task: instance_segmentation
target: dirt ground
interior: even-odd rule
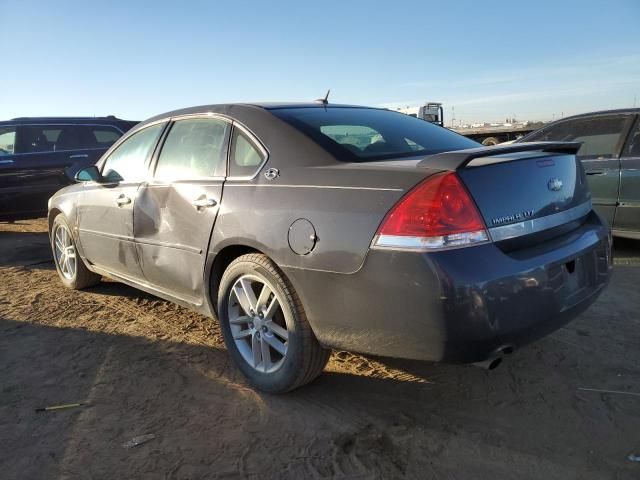
[[[615,275],[609,289],[593,307],[567,327],[513,355],[496,370],[489,373],[472,366],[453,366],[370,358],[338,351],[333,355],[325,373],[315,383],[285,396],[267,396],[249,390],[227,356],[216,322],[119,283],[107,282],[81,293],[64,289],[58,280],[50,257],[45,220],[0,225],[0,479],[258,478],[597,479],[640,479],[640,462],[631,460],[640,450],[640,242],[617,242]],[[79,408],[36,413],[34,408],[74,402],[87,403]],[[154,434],[153,440],[133,448],[123,448],[125,442],[144,434]]]

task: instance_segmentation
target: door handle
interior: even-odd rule
[[[0,164],[13,164],[14,162],[14,160],[0,160]]]
[[[603,170],[591,170],[593,171],[588,171],[587,170],[586,175],[591,176],[599,176],[606,175],[606,172]]]
[[[216,200],[202,196],[192,201],[192,205],[198,210],[200,210],[204,208],[208,208],[216,206],[217,204]]]
[[[69,159],[71,159],[88,158],[90,156],[87,154],[73,154],[75,155],[71,155],[70,154]]]
[[[131,203],[131,199],[123,194],[121,194],[116,200],[117,205],[120,207]]]

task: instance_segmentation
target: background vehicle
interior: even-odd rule
[[[609,231],[592,209],[584,172],[574,155],[578,144],[550,143],[484,148],[452,131],[384,109],[321,104],[237,104],[196,107],[160,115],[138,125],[92,166],[77,173],[81,184],[64,188],[50,200],[50,237],[61,282],[74,289],[94,285],[103,274],[219,319],[230,355],[254,387],[269,392],[285,392],[310,381],[322,371],[331,348],[395,357],[450,362],[484,362],[494,368],[505,354],[563,325],[590,305],[608,283],[610,264]]]
[[[401,113],[433,123],[440,126],[444,126],[444,113],[442,103],[436,102],[430,102],[418,107],[411,107],[399,108],[395,110]]]
[[[23,218],[32,218],[46,215],[48,198],[56,191],[72,182],[73,177],[77,171],[86,166],[94,164],[108,148],[137,122],[121,120],[109,115],[109,117],[68,117],[16,118],[9,121],[0,122],[0,220],[13,220]]]
[[[510,141],[516,140],[540,127],[543,123],[522,122],[518,122],[514,119],[508,120],[501,124],[496,123],[490,124],[489,123],[465,126],[453,126],[447,127],[452,130],[485,146],[491,146]],[[415,107],[406,107],[394,110],[444,127],[444,116],[442,103],[434,102],[428,102],[421,106]]]
[[[582,160],[593,196],[594,207],[609,223],[615,236],[640,239],[640,109],[635,108],[587,113],[566,118],[555,122],[522,138],[519,142],[548,141],[566,141],[583,142],[576,156]]]
[[[472,139],[486,146],[491,146],[510,141],[515,141],[539,127],[542,123],[535,123],[527,122],[523,123],[515,122],[506,122],[502,124],[485,124],[474,126],[469,126],[465,128],[461,127],[450,127],[453,131]]]

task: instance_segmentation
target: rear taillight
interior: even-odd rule
[[[373,241],[373,247],[416,250],[427,250],[448,248],[488,242],[487,230],[474,202],[456,174],[451,171],[432,176],[421,182],[399,201],[386,216]]]

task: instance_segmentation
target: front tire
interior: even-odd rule
[[[282,393],[290,391],[312,381],[321,373],[329,358],[330,352],[319,344],[309,325],[301,302],[292,285],[269,258],[261,254],[246,254],[234,260],[225,271],[220,282],[218,298],[218,315],[226,345],[234,362],[254,388],[269,393]]]
[[[58,214],[53,221],[50,235],[55,266],[61,281],[67,287],[73,289],[81,289],[96,285],[100,282],[101,277],[88,269],[79,255],[70,228],[62,214]]]

